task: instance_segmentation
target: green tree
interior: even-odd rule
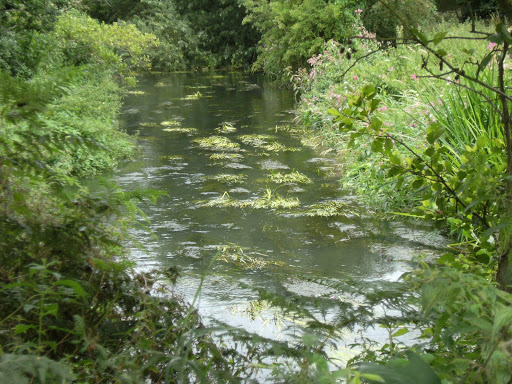
[[[258,58],[253,66],[254,69],[260,69],[277,78],[283,77],[285,67],[294,70],[306,66],[307,59],[315,54],[319,53],[324,42],[331,39],[342,41],[346,35],[350,35],[355,19],[356,1],[346,0],[333,2],[322,0],[295,0],[291,1],[277,0],[268,1],[260,0],[241,0],[249,12],[244,22],[254,25],[261,33],[262,37],[258,44]]]
[[[197,64],[212,67],[248,67],[256,58],[256,46],[260,38],[258,31],[250,24],[242,24],[247,12],[243,3],[238,0],[175,0],[179,11],[189,22],[194,32],[199,37],[201,53],[196,58]]]

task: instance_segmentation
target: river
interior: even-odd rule
[[[263,77],[238,73],[197,74],[177,73],[173,74],[149,74],[140,77],[137,89],[126,97],[122,117],[122,127],[132,134],[138,134],[142,153],[137,159],[123,164],[116,176],[118,183],[125,189],[150,188],[167,193],[154,205],[143,206],[155,237],[142,230],[133,235],[146,249],[133,248],[132,255],[140,269],[179,267],[182,275],[174,289],[189,300],[193,298],[202,276],[207,273],[198,305],[199,313],[206,319],[214,319],[274,338],[280,337],[280,327],[263,316],[255,316],[255,307],[248,304],[257,298],[253,288],[263,288],[286,295],[296,294],[308,296],[335,295],[310,280],[317,278],[340,280],[348,277],[362,281],[395,280],[408,268],[408,264],[417,254],[436,255],[446,241],[428,227],[417,223],[380,220],[365,207],[358,204],[356,196],[340,188],[336,160],[303,144],[301,136],[293,123],[294,98],[292,93],[266,83]]]

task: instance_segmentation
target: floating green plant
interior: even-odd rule
[[[140,123],[140,126],[143,127],[156,127],[160,126],[156,123],[152,122],[147,122],[143,123]]]
[[[285,183],[293,183],[308,184],[312,183],[311,179],[302,173],[298,172],[299,171],[294,171],[290,173],[283,173],[279,172],[271,171],[266,180],[269,182],[284,184]]]
[[[233,150],[235,151],[240,149],[240,145],[237,143],[232,141],[225,137],[219,136],[212,136],[208,137],[200,138],[194,140],[200,147],[204,149],[215,150]]]
[[[156,83],[155,86],[158,87],[164,87],[168,85],[163,81],[160,81]]]
[[[221,127],[215,128],[215,132],[220,133],[231,133],[236,132],[237,129],[231,123],[227,122],[224,122]]]
[[[267,188],[263,197],[255,200],[245,201],[243,202],[242,207],[247,206],[256,209],[263,209],[267,208],[276,209],[285,209],[292,208],[296,207],[300,205],[299,199],[295,197],[291,198],[286,198],[279,195],[278,193],[274,192],[269,188]]]
[[[249,269],[260,269],[271,266],[281,266],[285,265],[285,263],[261,259],[267,255],[250,250],[249,248],[241,247],[237,244],[231,244],[227,245],[219,246],[219,254],[216,259],[228,263],[232,263],[242,268]]]
[[[181,124],[179,121],[175,120],[170,120],[166,121],[163,121],[159,124],[165,127],[173,127],[180,126]]]
[[[200,99],[204,95],[199,91],[193,94],[189,95],[187,95],[186,97],[179,99],[182,100],[195,100]]]
[[[243,156],[237,153],[227,153],[221,152],[223,153],[215,153],[209,156],[211,157],[208,157],[212,160],[229,160],[231,161],[242,158]]]
[[[161,160],[180,161],[183,161],[184,159],[184,157],[180,155],[165,155],[160,157]]]
[[[242,182],[248,177],[244,174],[221,174],[217,175],[211,176],[211,180],[212,179],[219,182],[227,184],[233,184]]]
[[[167,128],[163,129],[163,131],[175,133],[180,133],[193,134],[198,132],[198,129],[194,128],[175,127],[173,128]]]
[[[240,200],[234,199],[226,192],[220,197],[212,200],[200,201],[199,204],[204,207],[219,207],[224,208],[228,207],[241,208],[264,209],[285,209],[294,208],[300,205],[300,201],[296,197],[292,198],[287,198],[283,197],[278,194],[273,192],[269,189],[267,189],[264,196],[256,199]]]
[[[272,129],[276,132],[287,132],[291,134],[301,133],[300,132],[302,131],[300,129],[291,127],[290,125],[277,125]]]
[[[142,91],[128,91],[125,93],[132,95],[143,95],[147,94],[146,92]]]
[[[273,142],[273,143],[263,145],[260,147],[266,151],[273,152],[282,152],[286,151],[291,152],[300,150],[300,148],[286,147],[286,146],[282,144],[277,142]]]
[[[184,88],[193,89],[206,89],[211,88],[211,86],[203,85],[197,85],[193,86],[187,86]]]

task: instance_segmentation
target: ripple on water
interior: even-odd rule
[[[252,169],[252,167],[248,166],[248,165],[240,163],[236,163],[232,162],[234,163],[229,163],[225,165],[224,164],[224,168],[233,169]]]
[[[262,169],[270,170],[283,169],[288,169],[290,168],[286,165],[278,161],[267,159],[269,160],[264,160],[259,162],[260,165]]]

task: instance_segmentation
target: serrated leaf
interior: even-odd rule
[[[14,327],[14,334],[16,335],[24,333],[31,329],[33,329],[37,328],[35,325],[19,324]]]

